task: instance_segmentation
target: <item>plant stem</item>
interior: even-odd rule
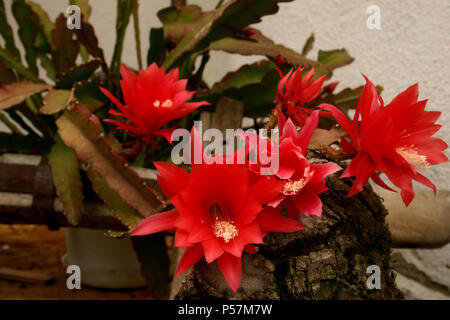
[[[139,6],[138,0],[134,0],[133,7],[133,16],[135,33],[136,49],[138,63],[139,69],[142,69],[143,67],[141,52],[140,32],[139,19],[139,14],[138,10]]]
[[[216,10],[218,8],[223,4],[224,0],[219,0],[218,4],[216,6]]]
[[[34,82],[42,83],[43,81],[36,76],[33,72],[28,69],[22,64],[18,61],[6,50],[2,48],[0,48],[0,58],[4,59],[5,64],[14,69],[21,75],[28,79]]]
[[[39,113],[39,111],[34,102],[31,98],[27,98],[25,101],[27,105],[30,110],[34,115],[38,115]]]

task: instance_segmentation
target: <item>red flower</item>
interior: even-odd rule
[[[328,93],[330,93],[334,92],[334,91],[339,83],[339,82],[336,81],[336,82],[329,83],[329,84],[325,86],[323,90]]]
[[[302,78],[302,73],[305,67],[301,67],[294,71],[291,69],[287,74],[283,76],[282,72],[278,69],[281,79],[278,84],[278,88],[276,93],[275,104],[288,114],[297,125],[303,126],[306,120],[313,110],[302,106],[318,97],[322,89],[322,86],[326,78],[326,75],[320,77],[312,81],[311,80],[315,74],[313,68]]]
[[[297,131],[296,127],[289,117],[287,121],[278,107],[278,124],[280,135],[278,143],[278,151],[279,167],[277,171],[273,173],[284,185],[275,199],[268,203],[269,205],[276,208],[279,212],[285,203],[289,217],[298,221],[300,220],[300,213],[310,216],[314,215],[321,216],[322,208],[322,203],[318,195],[328,189],[325,184],[325,179],[328,175],[343,169],[336,164],[331,162],[320,164],[311,164],[306,158],[307,148],[313,132],[317,126],[319,117],[319,110],[314,111],[307,120],[300,132]],[[272,148],[269,141],[265,144],[258,144],[264,146],[265,149],[259,150],[259,153],[271,155],[276,149]],[[251,170],[255,172],[261,172],[262,165],[259,162],[255,165],[250,165]]]
[[[103,120],[117,125],[117,129],[129,130],[130,135],[141,138],[145,142],[149,142],[154,143],[153,136],[164,136],[171,144],[171,134],[175,127],[163,129],[162,127],[170,121],[176,119],[183,117],[201,106],[210,104],[207,102],[187,102],[195,93],[195,91],[186,91],[187,79],[179,79],[179,75],[178,68],[173,69],[166,74],[163,68],[158,68],[157,63],[152,63],[147,70],[143,70],[137,75],[131,71],[124,65],[121,66],[121,73],[122,79],[120,82],[125,103],[125,106],[120,102],[109,92],[105,88],[100,88],[105,95],[119,108],[120,113],[113,109],[109,110],[110,114],[123,117],[131,122],[122,122],[111,119]]]
[[[279,181],[265,177],[260,177],[255,182],[248,167],[234,164],[204,164],[192,165],[191,174],[181,168],[166,162],[154,162],[159,173],[158,180],[160,187],[176,209],[172,211],[155,214],[147,218],[132,232],[132,236],[148,234],[168,230],[175,230],[175,247],[187,247],[178,267],[177,275],[188,269],[196,263],[204,256],[208,264],[216,260],[218,265],[231,289],[236,293],[241,277],[241,257],[244,250],[248,252],[255,252],[253,244],[262,244],[264,235],[271,231],[284,232],[294,232],[302,229],[302,225],[294,220],[275,214],[270,210],[263,210],[263,205],[271,200],[279,193],[282,185]],[[193,143],[201,146],[201,142],[193,128],[190,141],[197,140]]]
[[[286,58],[284,56],[280,55],[278,55],[275,60],[276,64],[279,66],[283,66],[286,62]]]
[[[378,95],[375,87],[366,77],[366,85],[359,98],[354,118],[352,122],[339,110],[335,107],[330,105],[324,105],[320,108],[330,111],[344,130],[346,130],[351,140],[342,139],[341,144],[344,151],[356,155],[341,177],[356,176],[355,181],[348,195],[351,196],[361,191],[366,181],[371,177],[375,183],[389,190],[394,191],[380,179],[376,171],[385,173],[391,182],[401,189],[401,195],[406,207],[414,199],[414,194],[412,183],[412,178],[436,191],[435,186],[417,170],[425,169],[432,165],[448,161],[447,157],[441,152],[448,147],[445,141],[431,136],[442,127],[434,123],[442,113],[434,111],[425,111],[426,100],[418,101],[418,84],[413,85],[395,97],[390,104],[384,106],[383,101]]]

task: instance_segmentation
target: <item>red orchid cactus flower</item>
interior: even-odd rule
[[[288,216],[293,219],[299,222],[301,213],[308,216],[316,215],[321,217],[322,209],[322,203],[318,195],[328,189],[325,184],[326,177],[331,174],[343,168],[332,162],[320,164],[312,164],[306,159],[308,145],[314,130],[317,126],[319,117],[319,110],[314,111],[307,119],[305,124],[299,133],[296,127],[290,118],[287,120],[278,107],[278,126],[280,135],[277,144],[277,148],[272,148],[271,142],[267,140],[265,144],[259,143],[259,157],[269,155],[274,152],[278,152],[279,166],[277,171],[273,173],[276,178],[283,183],[283,186],[278,194],[268,205],[275,208],[275,212],[279,213],[284,205],[286,205]],[[254,173],[260,173],[263,166],[258,159],[255,164],[250,164],[250,168]],[[255,150],[251,145],[250,150]]]
[[[418,171],[433,165],[449,161],[443,152],[448,146],[442,139],[432,137],[442,126],[435,124],[441,113],[436,111],[425,111],[426,100],[418,101],[418,84],[413,85],[395,97],[390,104],[384,106],[383,100],[379,96],[373,83],[366,78],[366,84],[359,98],[354,118],[351,122],[342,112],[332,105],[323,105],[318,107],[331,112],[341,126],[348,134],[351,140],[341,139],[341,145],[344,152],[355,155],[342,176],[347,177],[356,176],[355,181],[348,195],[351,196],[361,191],[366,181],[370,178],[383,188],[394,191],[382,181],[377,172],[385,173],[391,182],[400,189],[402,198],[407,207],[415,195],[412,184],[413,179],[436,191],[435,185]]]
[[[248,167],[235,164],[199,163],[191,160],[191,173],[168,162],[154,162],[159,174],[158,181],[162,190],[174,206],[175,210],[159,213],[146,218],[130,235],[135,236],[144,235],[169,230],[175,230],[175,247],[187,247],[178,267],[176,274],[180,274],[195,264],[204,257],[207,263],[216,261],[228,284],[235,293],[239,286],[241,278],[241,258],[243,251],[255,253],[254,244],[262,244],[264,236],[270,231],[283,232],[294,232],[304,228],[299,222],[279,215],[269,210],[263,210],[263,206],[270,201],[280,192],[282,185],[279,181],[260,176],[255,180]],[[201,141],[194,128],[191,132],[191,142],[195,140],[194,145],[201,145]]]
[[[333,82],[326,85],[323,89],[323,91],[329,93],[333,93],[338,85],[340,83],[337,81],[335,82]]]
[[[298,126],[303,126],[306,120],[313,110],[309,108],[302,107],[307,103],[317,98],[322,90],[323,84],[326,78],[326,75],[324,75],[312,81],[311,81],[315,74],[314,67],[309,70],[303,78],[302,73],[306,67],[302,67],[295,70],[291,69],[286,75],[282,74],[281,70],[277,68],[281,78],[278,84],[275,101],[275,104],[290,117]],[[322,115],[325,116],[329,114],[325,113]]]
[[[147,70],[141,70],[138,75],[129,70],[126,66],[121,65],[121,73],[122,79],[120,83],[125,103],[123,104],[104,88],[100,88],[103,93],[116,105],[120,112],[113,109],[109,110],[110,114],[123,117],[129,120],[123,122],[112,119],[106,119],[105,122],[109,122],[117,125],[117,129],[127,130],[130,135],[137,137],[147,143],[155,144],[154,140],[154,136],[162,136],[171,144],[171,134],[175,127],[169,128],[163,128],[169,121],[183,117],[201,106],[209,105],[209,103],[204,101],[198,102],[187,102],[196,92],[186,90],[187,79],[179,79],[179,72],[177,67],[166,73],[163,67],[159,68],[155,62],[149,66]]]

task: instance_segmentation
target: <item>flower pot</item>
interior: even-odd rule
[[[136,253],[133,248],[132,241],[128,238],[124,238],[118,239],[105,236],[106,230],[97,230],[77,228],[65,228],[65,234],[67,253],[63,258],[63,262],[66,266],[71,265],[76,265],[80,267],[81,273],[81,281],[82,285],[100,288],[113,289],[127,289],[142,288],[146,286],[146,281],[141,272],[141,266]]]

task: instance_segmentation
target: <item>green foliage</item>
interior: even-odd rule
[[[103,50],[99,46],[98,40],[94,29],[91,24],[90,24],[84,20],[81,23],[81,29],[76,29],[75,32],[80,43],[92,57],[98,58],[100,60],[101,66],[104,72],[107,73],[109,72],[108,67],[105,61]]]
[[[173,51],[170,52],[166,58],[163,65],[167,68],[173,66],[178,59],[192,51],[198,51],[202,50],[208,46],[210,42],[218,40],[227,37],[234,36],[236,32],[252,24],[259,22],[263,16],[273,14],[278,11],[278,3],[283,2],[288,2],[293,0],[252,0],[244,1],[232,0],[227,2],[215,10],[208,14],[194,27],[192,31],[185,35]],[[175,64],[180,66],[180,63]]]
[[[234,38],[223,38],[223,39],[213,42],[209,45],[208,49],[213,50],[219,50],[231,53],[237,53],[243,55],[260,55],[275,59],[279,56],[284,57],[289,64],[297,66],[307,64],[305,65],[317,66],[319,63],[310,59],[303,55],[298,53],[293,50],[283,46],[267,42],[262,42],[238,39]]]
[[[316,69],[316,73],[315,77],[318,77],[324,74],[328,73],[328,77],[332,76],[331,75],[330,71],[349,64],[354,60],[345,49],[338,49],[334,50],[326,51],[319,50],[318,56],[318,60],[320,64],[320,67]]]
[[[105,203],[108,207],[121,222],[131,231],[142,221],[142,217],[137,210],[129,206],[121,197],[118,193],[110,188],[105,178],[96,173],[92,166],[89,166],[87,173],[87,175],[91,183],[93,189]]]
[[[34,82],[42,82],[32,71],[28,69],[12,54],[7,50],[4,49],[0,47],[0,59],[2,59],[4,64],[17,72],[17,74],[26,78]]]
[[[99,78],[94,76],[95,77],[91,77],[87,80],[77,82],[74,87],[75,96],[77,100],[89,108],[90,111],[93,112],[98,111],[104,104],[106,100],[105,96],[99,89],[101,85],[101,82]]]
[[[45,36],[47,41],[50,45],[53,45],[51,35],[51,33],[54,28],[54,24],[50,19],[47,13],[43,10],[41,6],[36,3],[32,1],[27,1],[27,3],[36,15],[38,18],[39,23],[40,27],[38,29],[42,31],[42,32]]]
[[[313,47],[314,42],[315,40],[315,36],[313,32],[309,37],[305,43],[303,47],[302,52],[303,55],[307,55]]]
[[[30,17],[32,16],[32,12],[24,0],[13,0],[12,11],[19,27],[18,33],[22,43],[25,49],[25,59],[30,69],[34,74],[38,75],[37,60],[37,51],[36,53],[35,43],[38,29],[35,25],[32,20],[30,21]]]
[[[151,65],[154,61],[155,62],[159,65],[161,65],[165,55],[165,46],[166,46],[164,38],[164,32],[163,28],[151,28],[150,35],[150,46],[147,57],[147,65]]]
[[[47,94],[44,99],[43,105],[40,109],[40,112],[44,114],[54,114],[63,110],[71,103],[74,97],[72,96],[74,95],[73,90],[52,89]]]
[[[119,78],[120,70],[121,60],[125,35],[128,24],[129,24],[130,16],[133,10],[133,0],[117,0],[117,8],[116,31],[116,44],[115,46],[111,64],[112,75]]]
[[[5,46],[6,48],[12,56],[13,58],[20,59],[20,54],[15,44],[14,37],[12,30],[12,29],[8,23],[5,10],[4,1],[0,0],[0,33],[3,38],[5,42]]]
[[[0,110],[6,109],[13,106],[21,103],[27,99],[35,94],[45,90],[47,90],[51,87],[49,85],[34,83],[25,81],[23,82],[17,82],[3,86],[0,90]]]
[[[81,180],[79,164],[77,156],[74,150],[66,146],[60,138],[57,138],[56,142],[47,156],[52,170],[53,181],[59,198],[63,205],[64,212],[69,222],[73,225],[77,225],[83,210],[83,188]]]
[[[88,80],[93,74],[101,64],[101,59],[94,59],[84,64],[72,67],[67,69],[60,75],[59,80],[56,84],[56,88],[69,90],[77,83],[84,80]]]
[[[165,207],[165,203],[157,193],[145,185],[136,173],[130,169],[124,159],[111,152],[111,148],[106,141],[103,134],[99,119],[84,106],[80,104],[77,104],[66,110],[56,121],[58,128],[58,132],[64,142],[76,151],[79,159],[83,162],[92,166],[98,175],[105,178],[110,188],[117,192],[127,204],[139,211],[142,216],[148,216],[161,210]]]
[[[0,86],[14,82],[16,79],[16,75],[12,69],[6,65],[6,63],[2,60],[0,60]]]
[[[52,53],[52,62],[57,72],[59,78],[64,75],[67,70],[75,66],[75,62],[79,52],[80,43],[73,39],[73,31],[69,30],[66,25],[66,19],[64,14],[60,14],[56,20],[55,26],[51,33],[52,41],[54,45],[54,49]]]
[[[280,78],[278,73],[276,70],[272,70],[265,74],[260,83],[255,83],[246,85],[240,88],[232,88],[224,92],[225,95],[240,101],[244,103],[245,107],[243,115],[254,118],[258,117],[262,114],[267,114],[274,108],[273,103],[275,98],[276,88]]]
[[[180,8],[170,7],[163,9],[158,12],[158,16],[163,24],[164,36],[169,42],[178,43],[188,34],[193,31],[196,27],[202,23],[214,13],[212,12],[203,12],[199,6],[195,5],[188,5]]]
[[[244,65],[236,71],[228,73],[221,81],[213,85],[213,86],[209,92],[209,94],[220,94],[224,92],[229,89],[234,88],[239,89],[246,85],[255,84],[261,83],[262,79],[268,72],[273,70],[276,66],[276,64],[267,60],[263,60],[249,65]]]
[[[133,16],[134,26],[135,36],[136,48],[136,52],[138,63],[139,70],[143,68],[143,65],[141,53],[140,29],[139,20],[139,15],[138,11],[139,5],[138,0],[134,0],[133,3]]]

